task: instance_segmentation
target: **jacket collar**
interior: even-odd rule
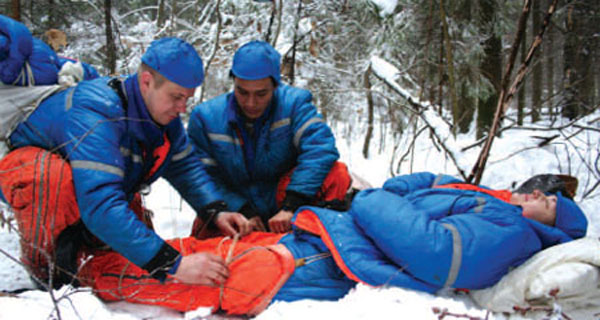
[[[163,135],[166,127],[161,126],[154,122],[150,115],[146,105],[142,97],[139,85],[137,74],[131,74],[125,81],[125,88],[128,101],[127,114],[129,130],[133,133],[137,140],[146,142],[150,146],[155,146],[163,144]]]

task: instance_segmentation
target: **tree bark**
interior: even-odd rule
[[[105,20],[106,46],[107,68],[110,74],[116,74],[116,48],[113,35],[112,28],[112,22],[111,9],[112,5],[111,0],[104,0],[105,10]]]
[[[517,125],[523,125],[524,115],[524,111],[526,108],[526,94],[527,92],[526,79],[524,79],[523,84],[518,92],[517,113]],[[520,48],[520,60],[521,64],[525,62],[527,51],[526,43],[527,37],[527,33],[526,28],[523,32],[522,41]]]
[[[464,62],[459,65],[458,71],[459,87],[458,93],[459,95],[458,113],[458,133],[467,133],[472,123],[475,112],[476,104],[476,100],[470,92],[470,88],[475,82],[471,71],[472,66]],[[472,19],[472,1],[468,0],[462,0],[456,13],[456,20],[463,25],[471,24]],[[458,35],[458,40],[460,43],[463,39],[462,35]]]
[[[47,10],[48,16],[46,26],[47,29],[55,28],[56,26],[56,19],[55,12],[56,12],[54,0],[48,0],[47,6]]]
[[[294,85],[295,68],[295,64],[297,45],[297,38],[299,30],[299,26],[300,16],[302,5],[302,0],[298,0],[297,14],[296,19],[295,31],[294,31],[292,55],[289,76],[289,81],[290,85]]]
[[[531,100],[531,120],[533,123],[538,121],[540,117],[541,106],[542,84],[542,61],[537,58],[541,56],[540,50],[543,48],[541,46],[534,56],[534,59],[537,60],[534,64],[533,69],[532,85]],[[540,1],[532,1],[532,36],[539,32],[541,17],[542,16],[541,11]]]
[[[481,10],[479,21],[482,33],[489,36],[484,42],[484,57],[480,65],[480,69],[483,74],[494,87],[494,92],[485,98],[479,98],[478,104],[476,138],[478,139],[484,136],[489,130],[491,126],[501,87],[502,75],[502,45],[500,37],[495,35],[493,23],[497,8],[495,0],[480,0],[479,3]]]
[[[366,91],[366,95],[368,106],[368,115],[367,130],[363,147],[363,157],[368,160],[369,157],[369,147],[373,132],[374,113],[374,109],[373,96],[371,90],[371,84],[369,79],[371,72],[371,66],[370,64],[364,75],[364,86]]]
[[[157,29],[162,29],[166,20],[165,7],[165,0],[158,0],[157,20]]]
[[[554,40],[556,33],[552,31],[555,30],[551,28],[546,32],[548,33],[544,43],[544,54],[546,62],[544,63],[546,84],[545,85],[545,92],[547,93],[548,101],[548,111],[552,118],[555,113],[553,101],[552,97],[554,96],[554,62],[555,64],[554,55]],[[547,0],[545,7],[549,7],[553,0]]]
[[[565,103],[562,107],[562,115],[570,119],[574,119],[591,109],[591,95],[592,91],[591,86],[592,81],[590,80],[593,76],[590,71],[590,67],[592,62],[591,56],[593,51],[593,35],[598,26],[591,26],[591,16],[588,11],[592,5],[591,3],[581,2],[573,2],[568,5],[565,24],[566,28],[566,35],[564,47],[564,67],[565,99]]]
[[[457,97],[456,90],[456,84],[454,72],[454,63],[452,49],[446,16],[444,6],[444,0],[440,0],[440,18],[442,22],[443,37],[444,41],[446,62],[448,79],[448,84],[451,102],[451,108],[453,120],[452,130],[454,136],[458,130],[458,125],[460,114],[459,114]]]
[[[12,18],[17,21],[21,21],[21,9],[20,0],[12,0],[11,3],[11,18]]]

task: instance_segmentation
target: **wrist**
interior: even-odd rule
[[[282,210],[294,212],[301,206],[308,205],[312,203],[312,197],[298,192],[292,191],[286,191],[286,195],[283,201],[280,209]]]
[[[215,221],[216,219],[218,214],[224,211],[226,211],[227,208],[227,204],[223,201],[216,201],[210,203],[206,205],[198,212],[198,216],[206,223],[210,223]]]
[[[147,263],[141,268],[145,269],[150,275],[150,276],[163,282],[166,278],[167,274],[180,259],[180,253],[167,243],[165,242],[154,257]]]
[[[239,214],[240,213],[246,217],[248,219],[252,218],[258,215],[258,214],[255,210],[249,203],[245,203],[239,210]]]

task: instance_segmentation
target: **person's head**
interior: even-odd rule
[[[142,58],[142,63],[138,72],[138,80],[142,97],[153,120],[160,125],[166,125],[186,111],[187,100],[194,95],[196,87],[202,84],[204,76],[202,61],[195,49],[188,43],[178,38],[164,38],[153,41]]]
[[[587,228],[587,219],[582,211],[573,200],[562,195],[560,191],[554,194],[545,194],[537,188],[530,193],[522,193],[516,192],[511,195],[510,203],[521,207],[523,216],[541,223],[558,228],[574,239],[585,236]]]
[[[239,107],[244,115],[248,118],[252,120],[259,118],[265,111],[269,105],[273,96],[274,91],[280,83],[280,55],[269,43],[262,41],[251,41],[238,49],[234,55],[230,74],[234,80],[234,94]]]

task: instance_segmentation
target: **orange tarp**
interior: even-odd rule
[[[169,307],[181,311],[190,311],[202,307],[211,307],[213,311],[222,310],[229,314],[257,314],[266,308],[273,297],[294,271],[294,258],[284,246],[275,244],[283,235],[268,233],[253,233],[236,242],[229,238],[223,237],[201,240],[191,237],[167,241],[184,255],[201,252],[215,253],[224,259],[231,255],[228,267],[231,275],[223,286],[208,286],[180,284],[170,277],[163,284],[149,276],[146,271],[134,265],[120,255],[114,252],[96,252],[93,258],[82,266],[80,274],[85,284],[92,286],[96,294],[103,299],[111,301],[125,301]]]

